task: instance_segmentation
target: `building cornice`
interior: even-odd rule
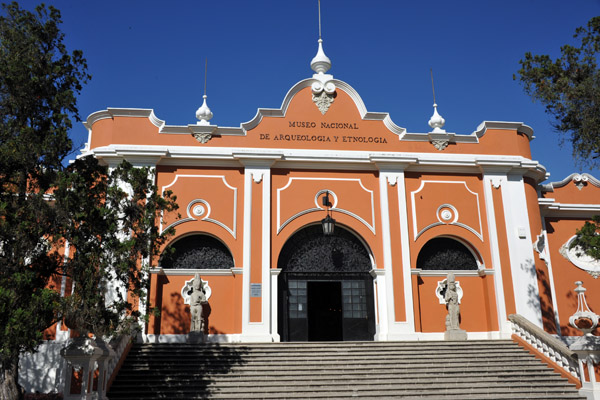
[[[546,170],[537,162],[518,156],[499,156],[468,154],[418,153],[319,150],[299,149],[243,148],[179,146],[145,146],[114,144],[108,146],[91,149],[88,154],[92,154],[106,162],[110,159],[145,160],[156,160],[156,164],[171,165],[184,163],[192,165],[211,165],[215,164],[239,167],[252,163],[266,164],[283,168],[318,168],[379,170],[398,169],[407,171],[459,173],[482,173],[491,170],[543,179]]]
[[[539,198],[538,201],[543,216],[555,216],[565,218],[565,217],[578,218],[591,218],[592,216],[600,214],[600,204],[576,204],[556,202],[554,198]]]
[[[586,173],[573,173],[568,176],[563,179],[563,180],[540,185],[541,191],[544,192],[553,192],[557,188],[561,188],[574,181],[579,182],[588,182],[594,186],[600,188],[600,181],[590,174]]]
[[[527,125],[521,122],[492,121],[483,121],[472,134],[480,138],[486,134],[487,130],[514,130],[518,132],[526,135],[530,141],[535,138],[533,129]]]

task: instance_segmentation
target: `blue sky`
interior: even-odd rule
[[[541,162],[551,174],[550,181],[560,180],[572,172],[591,172],[574,165],[568,145],[560,147],[560,136],[552,130],[542,105],[531,101],[513,77],[526,50],[558,57],[561,44],[573,43],[574,29],[600,13],[600,0],[438,1],[418,2],[384,1],[322,0],[322,28],[325,52],[332,61],[331,74],[353,86],[361,96],[369,111],[388,112],[395,123],[411,132],[427,132],[432,109],[430,69],[434,72],[436,96],[440,114],[446,119],[446,131],[469,135],[483,120],[522,121],[534,129],[536,138],[532,143],[533,158]],[[309,64],[317,49],[318,25],[316,0],[256,1],[229,0],[205,1],[103,0],[46,0],[62,11],[67,47],[84,51],[92,78],[79,97],[80,116],[83,120],[92,112],[110,107],[153,108],[157,116],[173,126],[195,123],[194,112],[202,103],[204,63],[208,57],[208,104],[214,114],[212,123],[222,126],[237,126],[253,117],[258,107],[279,108],[288,89],[297,82],[312,75]],[[71,135],[78,146],[87,140],[86,128],[76,123]],[[32,9],[38,2],[20,1],[22,7]],[[600,170],[591,173],[600,178]]]

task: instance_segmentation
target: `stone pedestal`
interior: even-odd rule
[[[64,400],[90,400],[96,398],[95,393],[93,393],[93,382],[96,362],[103,354],[103,350],[98,346],[94,340],[88,337],[80,337],[72,340],[67,347],[62,350],[61,355],[67,360],[67,368],[65,368],[65,386],[63,392]],[[80,371],[81,377],[81,389],[80,393],[71,393],[71,383],[74,370]]]
[[[600,400],[600,378],[597,369],[600,364],[600,337],[591,335],[591,333],[581,337],[574,342],[569,348],[576,353],[578,358],[582,385],[579,391],[581,395],[585,395],[588,400]]]
[[[102,353],[97,359],[98,369],[99,374],[98,379],[97,395],[96,399],[101,400],[109,400],[106,396],[107,386],[110,376],[107,375],[108,371],[108,365],[111,360],[116,356],[115,352],[109,344],[98,338],[96,341],[98,347],[101,349]]]
[[[203,332],[193,331],[187,335],[187,342],[191,344],[193,344],[204,343],[206,340],[206,336]]]
[[[467,340],[467,333],[465,330],[459,329],[450,329],[446,331],[445,330],[444,338],[445,340],[452,341],[458,341]]]

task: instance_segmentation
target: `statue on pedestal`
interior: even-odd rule
[[[205,332],[205,319],[206,317],[205,308],[208,304],[206,294],[204,290],[201,278],[199,274],[195,274],[192,285],[192,289],[190,299],[190,305],[191,319],[190,334],[203,336]]]
[[[467,336],[466,331],[460,329],[460,313],[459,298],[456,286],[455,278],[453,273],[449,273],[447,279],[447,286],[444,298],[448,314],[446,317],[446,325],[445,340],[466,340]]]

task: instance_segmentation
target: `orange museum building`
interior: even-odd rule
[[[410,133],[393,122],[387,113],[369,112],[355,89],[327,73],[330,63],[321,48],[311,64],[315,74],[291,87],[279,109],[259,109],[254,119],[235,128],[210,124],[212,115],[205,102],[197,112],[197,125],[169,126],[148,109],[106,109],[88,117],[89,140],[84,151],[112,167],[125,159],[137,166],[155,166],[154,178],[160,191],[173,191],[180,207],[180,216],[165,216],[160,229],[175,227],[176,233],[169,241],[175,252],[153,266],[147,308],[158,308],[161,314],[150,318],[142,334],[144,341],[184,341],[191,325],[187,293],[193,275],[198,272],[206,283],[209,306],[208,341],[411,340],[442,339],[445,329],[444,281],[451,270],[459,285],[461,325],[470,339],[505,338],[512,334],[507,315],[518,313],[551,334],[578,335],[567,323],[576,310],[575,281],[584,281],[589,306],[600,304],[600,265],[567,249],[576,229],[600,211],[600,181],[587,174],[573,174],[562,181],[543,185],[546,169],[531,157],[530,146],[534,131],[524,123],[485,121],[470,135],[448,133],[435,107],[429,133]],[[324,235],[321,221],[328,215],[335,220],[334,234]]]

